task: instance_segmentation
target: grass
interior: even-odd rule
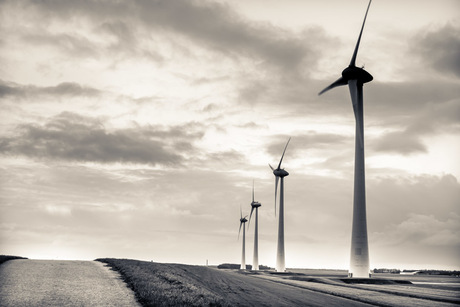
[[[169,264],[162,264],[151,262],[125,259],[101,258],[95,260],[105,263],[113,269],[119,272],[123,279],[134,292],[139,303],[143,306],[227,306],[224,299],[206,288],[206,280],[199,273],[209,269],[205,267],[198,269],[194,266],[189,266]],[[198,273],[198,275],[189,273],[186,268],[189,267],[191,272]]]
[[[17,259],[29,259],[27,258],[17,256],[5,255],[0,255],[0,265],[7,261]]]

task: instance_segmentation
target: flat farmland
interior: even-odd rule
[[[318,270],[291,270],[287,273],[277,273],[269,271],[260,271],[220,270],[216,268],[175,264],[165,264],[132,260],[106,259],[100,259],[122,274],[123,278],[134,291],[139,302],[144,306],[172,306],[176,305],[187,306],[442,306],[458,306],[460,302],[459,292],[455,285],[457,280],[453,277],[445,279],[450,285],[440,288],[430,288],[423,285],[413,284],[403,284],[393,281],[393,276],[376,276],[372,280],[384,280],[376,284],[347,284],[342,279],[346,278],[346,271]],[[408,282],[413,278],[421,280],[419,276],[403,276]],[[433,280],[425,276],[424,282]]]

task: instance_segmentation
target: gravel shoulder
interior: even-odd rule
[[[120,278],[118,274],[99,262],[91,261],[69,261],[47,260],[10,260],[0,266],[0,307],[19,306],[140,306],[136,300],[133,293]]]

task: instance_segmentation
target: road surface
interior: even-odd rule
[[[118,274],[106,267],[102,263],[94,261],[69,261],[47,260],[10,260],[0,265],[0,307],[39,306],[140,306],[136,301],[133,293],[120,278]]]

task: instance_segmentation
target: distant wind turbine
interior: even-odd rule
[[[351,250],[349,276],[354,277],[365,278],[370,276],[368,241],[367,232],[366,206],[365,185],[364,139],[363,122],[363,84],[372,81],[374,77],[362,68],[358,68],[355,64],[361,38],[370,5],[372,0],[370,0],[366,12],[360,33],[349,66],[342,71],[342,77],[337,80],[320,92],[319,95],[329,90],[339,86],[348,85],[351,97],[356,123],[355,146],[354,192],[353,211],[353,220],[351,244]]]
[[[241,231],[241,227],[243,226],[243,230],[242,249],[242,256],[241,265],[240,269],[246,270],[245,253],[245,224],[248,220],[245,218],[248,216],[243,217],[241,207],[240,209],[240,224],[238,237],[238,239]]]
[[[278,219],[279,217],[278,230],[277,255],[276,268],[276,272],[285,272],[285,258],[284,235],[284,178],[290,174],[280,167],[287,147],[289,143],[291,138],[290,137],[285,147],[281,158],[278,166],[275,170],[269,163],[269,165],[275,176],[275,215],[276,213],[276,206],[277,194],[278,182],[281,177],[280,194],[280,199],[279,212]]]
[[[252,214],[255,208],[255,222],[254,243],[253,264],[252,270],[259,270],[258,251],[258,209],[261,205],[261,203],[255,201],[254,198],[254,180],[253,182],[252,199],[251,206],[251,210],[248,227],[250,224]]]

